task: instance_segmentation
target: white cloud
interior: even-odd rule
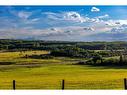
[[[111,32],[110,30],[109,32],[117,34],[115,33],[127,33],[127,25],[125,24],[124,24],[118,27],[112,28]]]
[[[34,18],[32,19],[26,19],[22,21],[21,22],[27,25],[29,25],[27,24],[31,25],[35,24],[39,22],[40,18]]]
[[[96,17],[100,19],[106,18],[109,18],[109,15],[107,14],[104,15]]]
[[[80,23],[85,22],[89,19],[86,17],[84,17],[79,14],[79,13],[73,11],[71,12],[65,12],[64,15],[64,20],[74,21],[77,22],[82,22]]]
[[[18,13],[18,17],[20,17],[22,19],[28,19],[32,14],[32,12],[29,12],[21,11],[19,12]]]
[[[84,27],[83,29],[87,31],[94,31],[94,28],[90,27]]]
[[[112,26],[120,26],[124,24],[127,24],[127,20],[110,20],[106,21],[102,21],[107,25]]]
[[[91,31],[95,30],[91,27],[87,27],[73,26],[69,26],[67,27],[55,27],[44,29],[34,29],[31,27],[27,27],[15,29],[0,29],[0,34],[1,34],[0,38],[11,38],[18,39],[16,38],[23,39],[30,38],[32,37],[40,40],[40,39],[51,37],[51,38],[60,37],[65,37],[61,40],[68,40],[69,38],[66,39],[67,36],[74,36],[71,38],[75,39],[75,37],[85,36],[96,33]],[[58,40],[60,40],[59,38]]]
[[[70,12],[63,12],[59,13],[49,12],[42,13],[42,14],[46,14],[48,19],[55,20],[64,21],[68,22],[66,21],[70,22],[68,21],[73,22],[77,22],[81,23],[86,22],[90,19],[87,17],[81,16],[81,14],[77,12],[73,11],[68,11]]]
[[[30,20],[33,22],[38,21],[40,19],[38,18],[34,18]]]
[[[42,12],[42,15],[46,15],[47,20],[48,19],[57,20],[62,20],[63,16],[63,14],[61,13],[49,12]]]
[[[100,10],[100,9],[96,7],[92,7],[91,10],[91,12],[99,12]]]
[[[99,16],[96,17],[90,18],[87,17],[87,21],[85,22],[94,22],[99,23],[100,22],[104,22],[104,19],[109,18],[109,15],[107,14]]]
[[[19,11],[21,12],[14,12],[16,13],[15,16],[18,17],[19,17],[17,22],[17,18],[15,19],[8,19],[7,17],[5,18],[0,17],[1,23],[0,21],[0,25],[1,27],[7,29],[5,30],[0,29],[0,38],[7,38],[11,37],[16,38],[24,38],[22,39],[29,38],[33,38],[41,40],[41,39],[64,40],[70,40],[70,38],[74,40],[79,40],[80,38],[84,38],[89,36],[91,35],[105,33],[113,34],[122,33],[126,33],[127,29],[127,20],[117,20],[109,19],[110,16],[108,14],[102,15],[95,17],[89,18],[88,16],[80,14],[80,13],[75,11],[61,12],[43,12],[41,15],[43,16],[36,16],[33,18],[29,17],[33,15],[33,12]],[[95,7],[94,10],[95,12]],[[108,38],[107,35],[106,37]]]
[[[118,27],[105,26],[101,24],[103,26],[100,26],[100,24],[96,24],[95,26],[88,26],[90,27],[84,26],[74,26],[58,27],[50,27],[46,29],[35,29],[31,27],[20,28],[19,30],[19,28],[15,29],[0,29],[0,34],[1,34],[0,38],[13,38],[18,39],[16,38],[23,39],[27,39],[32,38],[30,39],[45,40],[66,40],[70,41],[71,40],[75,41],[80,40],[83,38],[85,39],[86,38],[89,36],[95,37],[96,35],[96,34],[98,35],[102,33],[102,34],[105,33],[109,33],[109,35],[108,36],[113,33],[125,33],[127,29],[127,25],[122,25]],[[108,39],[108,38],[106,35],[105,37]],[[94,35],[95,35],[95,36],[91,36]]]

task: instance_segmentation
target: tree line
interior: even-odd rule
[[[27,59],[27,57],[34,58],[44,59],[56,57],[67,57],[84,58],[88,60],[84,62],[78,62],[78,64],[96,65],[126,65],[127,63],[127,46],[127,42],[122,41],[112,42],[78,42],[60,41],[50,41],[32,40],[22,40],[4,39],[0,39],[0,50],[3,51],[18,51],[35,50],[46,50],[50,51],[50,54],[44,55],[39,55],[25,56]],[[109,59],[105,59],[105,57],[112,57],[114,56],[118,56],[120,57],[116,59],[111,58]]]
[[[73,47],[77,46],[76,47],[87,50],[108,50],[112,51],[115,50],[126,49],[127,47],[127,42],[120,41],[118,42],[119,41],[115,42],[77,42],[61,41],[51,41],[35,40],[21,40],[5,39],[0,39],[0,50],[24,50],[22,49],[26,50],[30,50],[28,49],[35,50],[53,50],[65,48],[69,46]]]

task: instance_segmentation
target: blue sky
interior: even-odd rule
[[[0,6],[0,39],[27,39],[44,40],[48,40],[77,41],[123,41],[127,41],[127,6]]]

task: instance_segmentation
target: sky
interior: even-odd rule
[[[0,39],[17,39],[38,40],[45,40],[70,41],[120,41],[127,41],[127,6],[90,6],[86,5],[88,6],[0,6]]]

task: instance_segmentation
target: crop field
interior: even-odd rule
[[[46,54],[49,52],[47,51],[26,51],[22,53],[20,52],[1,52],[0,55],[0,89],[12,89],[12,80],[16,80],[16,89],[61,89],[61,80],[64,79],[65,81],[65,89],[124,89],[123,81],[124,80],[122,79],[127,77],[127,67],[121,66],[123,67],[113,67],[109,66],[105,67],[101,66],[78,65],[74,65],[76,62],[84,59],[61,57],[56,57],[52,59],[37,59],[23,58],[23,57],[26,53],[27,55],[36,54]]]

